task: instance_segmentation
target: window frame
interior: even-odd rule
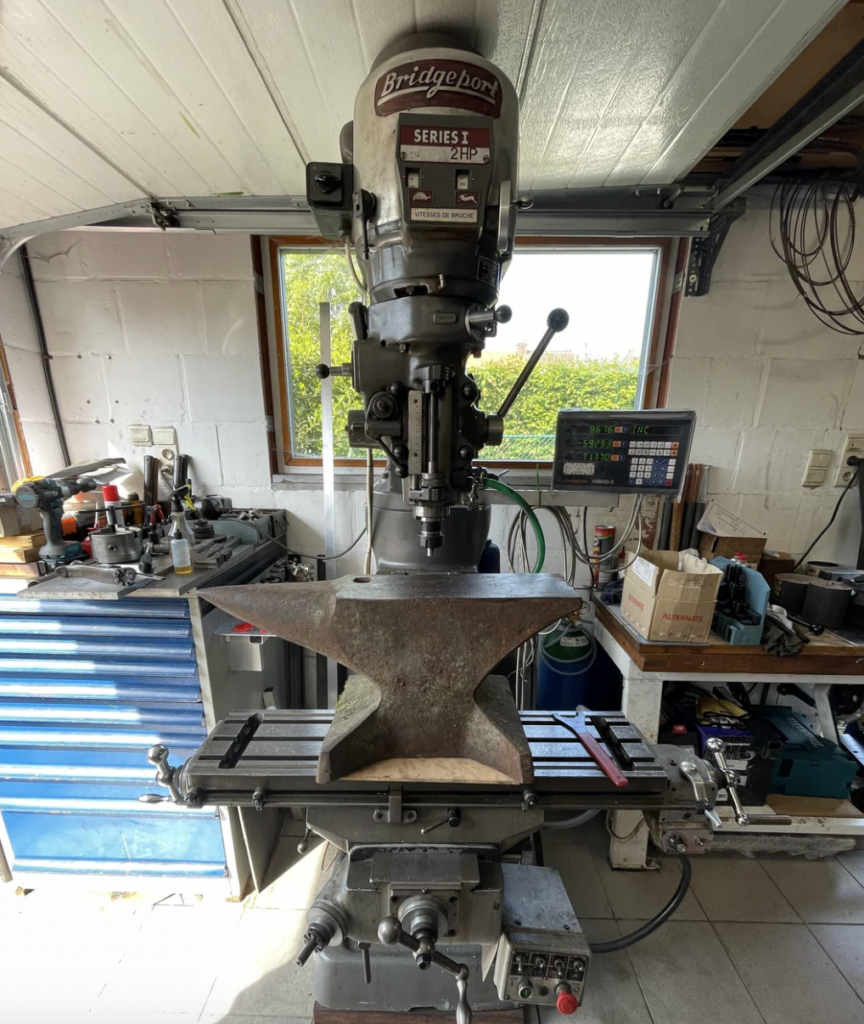
[[[635,237],[521,235],[516,238],[516,249],[527,248],[552,252],[576,248],[625,248],[635,250],[655,250],[659,256],[653,289],[650,334],[640,370],[640,388],[643,398],[641,409],[664,408],[666,397],[680,290],[672,279],[673,261],[675,278],[682,272],[688,246],[686,240],[668,237]],[[322,467],[322,458],[292,454],[288,370],[289,364],[285,328],[285,310],[279,254],[282,249],[314,251],[322,249],[343,252],[342,244],[316,236],[267,236],[272,305],[265,330],[261,332],[262,375],[265,381],[272,380],[275,361],[275,383],[272,387],[273,416],[279,418],[281,441],[275,431],[271,447],[283,469],[316,470]],[[549,471],[552,460],[500,460],[481,458],[482,463],[502,469]],[[335,458],[335,467],[360,469],[366,464],[359,458]],[[375,459],[376,466],[386,466],[386,459]],[[538,337],[544,325],[538,324]]]

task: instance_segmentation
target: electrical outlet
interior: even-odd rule
[[[157,450],[158,456],[162,462],[170,464],[174,462],[178,454],[178,450],[176,432],[173,427],[155,427],[153,433],[153,443]]]
[[[844,448],[841,454],[834,481],[835,486],[844,486],[849,483],[854,473],[854,467],[850,467],[847,463],[849,457],[854,456],[858,458],[864,458],[864,434],[848,434],[845,440]]]

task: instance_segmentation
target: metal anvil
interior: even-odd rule
[[[533,779],[531,753],[506,679],[488,674],[503,657],[545,626],[581,607],[582,601],[571,587],[557,576],[523,574],[416,574],[408,575],[352,576],[324,582],[231,586],[202,590],[199,596],[240,619],[334,659],[360,674],[349,677],[322,747],[316,774],[318,783],[334,780],[389,759],[468,759],[501,772],[501,783],[527,783]]]

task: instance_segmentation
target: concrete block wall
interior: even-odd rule
[[[228,494],[237,504],[285,507],[292,516],[294,544],[309,553],[321,550],[323,505],[321,490],[308,484],[273,484],[269,474],[249,241],[246,236],[73,232],[39,238],[30,244],[61,409],[73,458],[80,459],[121,452],[138,469],[143,452],[127,442],[130,424],[175,425],[181,449],[191,453],[197,490]],[[864,373],[859,355],[860,342],[824,329],[803,305],[769,244],[767,210],[759,202],[732,227],[715,269],[710,295],[683,301],[670,385],[670,406],[696,409],[699,419],[692,459],[712,465],[711,493],[768,533],[771,546],[800,552],[827,519],[840,491],[831,485],[809,490],[800,486],[810,448],[840,450],[845,432],[864,430]],[[15,264],[0,276],[0,324],[35,471],[47,472],[61,464],[40,373],[42,366]],[[855,495],[849,496],[837,524],[813,554],[844,561],[853,560],[859,537]],[[337,550],[347,546],[363,527],[363,486],[353,483],[336,488]],[[499,505],[493,509],[493,539],[504,548],[513,512]],[[618,511],[590,510],[589,526],[602,521],[623,525],[631,506],[626,498]],[[549,538],[547,566],[554,572],[563,568],[559,540],[553,530]],[[362,544],[340,563],[340,571],[353,572],[362,566]]]
[[[52,362],[56,392],[72,459],[76,461],[122,454],[133,471],[125,489],[140,489],[143,456],[150,451],[129,444],[130,425],[175,426],[180,450],[192,456],[192,474],[197,492],[226,494],[239,506],[284,507],[291,514],[293,543],[310,554],[321,550],[323,502],[320,489],[273,486],[269,466],[249,236],[164,235],[160,232],[111,233],[82,231],[43,236],[28,245]],[[17,257],[0,273],[0,327],[35,473],[48,473],[63,466],[44,383],[37,343]],[[337,491],[337,546],[347,547],[363,526],[363,493]],[[344,567],[347,572],[362,568],[363,549],[359,544]]]
[[[114,233],[72,232],[35,239],[28,247],[50,350],[56,391],[73,460],[101,454],[122,454],[138,470],[146,450],[133,448],[128,441],[130,425],[176,426],[180,447],[194,457],[196,485],[207,492],[232,484],[237,501],[253,504],[271,499],[249,240],[245,237]],[[38,466],[41,452],[32,453]]]
[[[770,245],[768,202],[758,195],[748,199],[748,212],[732,226],[715,266],[708,296],[683,300],[670,379],[669,407],[695,408],[699,416],[691,461],[711,464],[710,490],[717,499],[767,533],[770,546],[800,554],[825,524],[842,489],[833,485],[846,434],[864,431],[864,367],[861,338],[839,334],[823,326],[808,309]],[[835,525],[811,555],[854,564],[860,532],[856,493],[849,493]],[[804,489],[802,482],[810,449],[832,449],[834,457],[825,486]],[[852,271],[864,283],[864,253]]]

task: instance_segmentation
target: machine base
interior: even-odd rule
[[[452,976],[436,967],[423,971],[419,971],[410,953],[402,947],[389,947],[376,944],[370,948],[371,984],[365,984],[361,952],[344,945],[325,948],[313,961],[313,991],[316,1002],[325,1013],[332,1010],[349,1010],[387,1012],[412,1012],[411,1022],[417,1021],[417,1011],[427,1010],[455,1012],[458,996],[456,985]],[[522,1015],[517,1004],[501,1001],[498,997],[492,971],[483,980],[480,945],[449,945],[441,948],[448,956],[469,968],[468,996],[472,1011],[516,1009]]]
[[[396,1012],[333,1010],[323,1007],[316,1003],[313,1007],[312,1024],[440,1024],[445,1021],[452,1024],[453,1016],[449,1011],[439,1011],[435,1010],[408,1012]],[[525,1024],[528,1018],[526,1008],[519,1006],[510,1009],[472,1011],[473,1024]]]

